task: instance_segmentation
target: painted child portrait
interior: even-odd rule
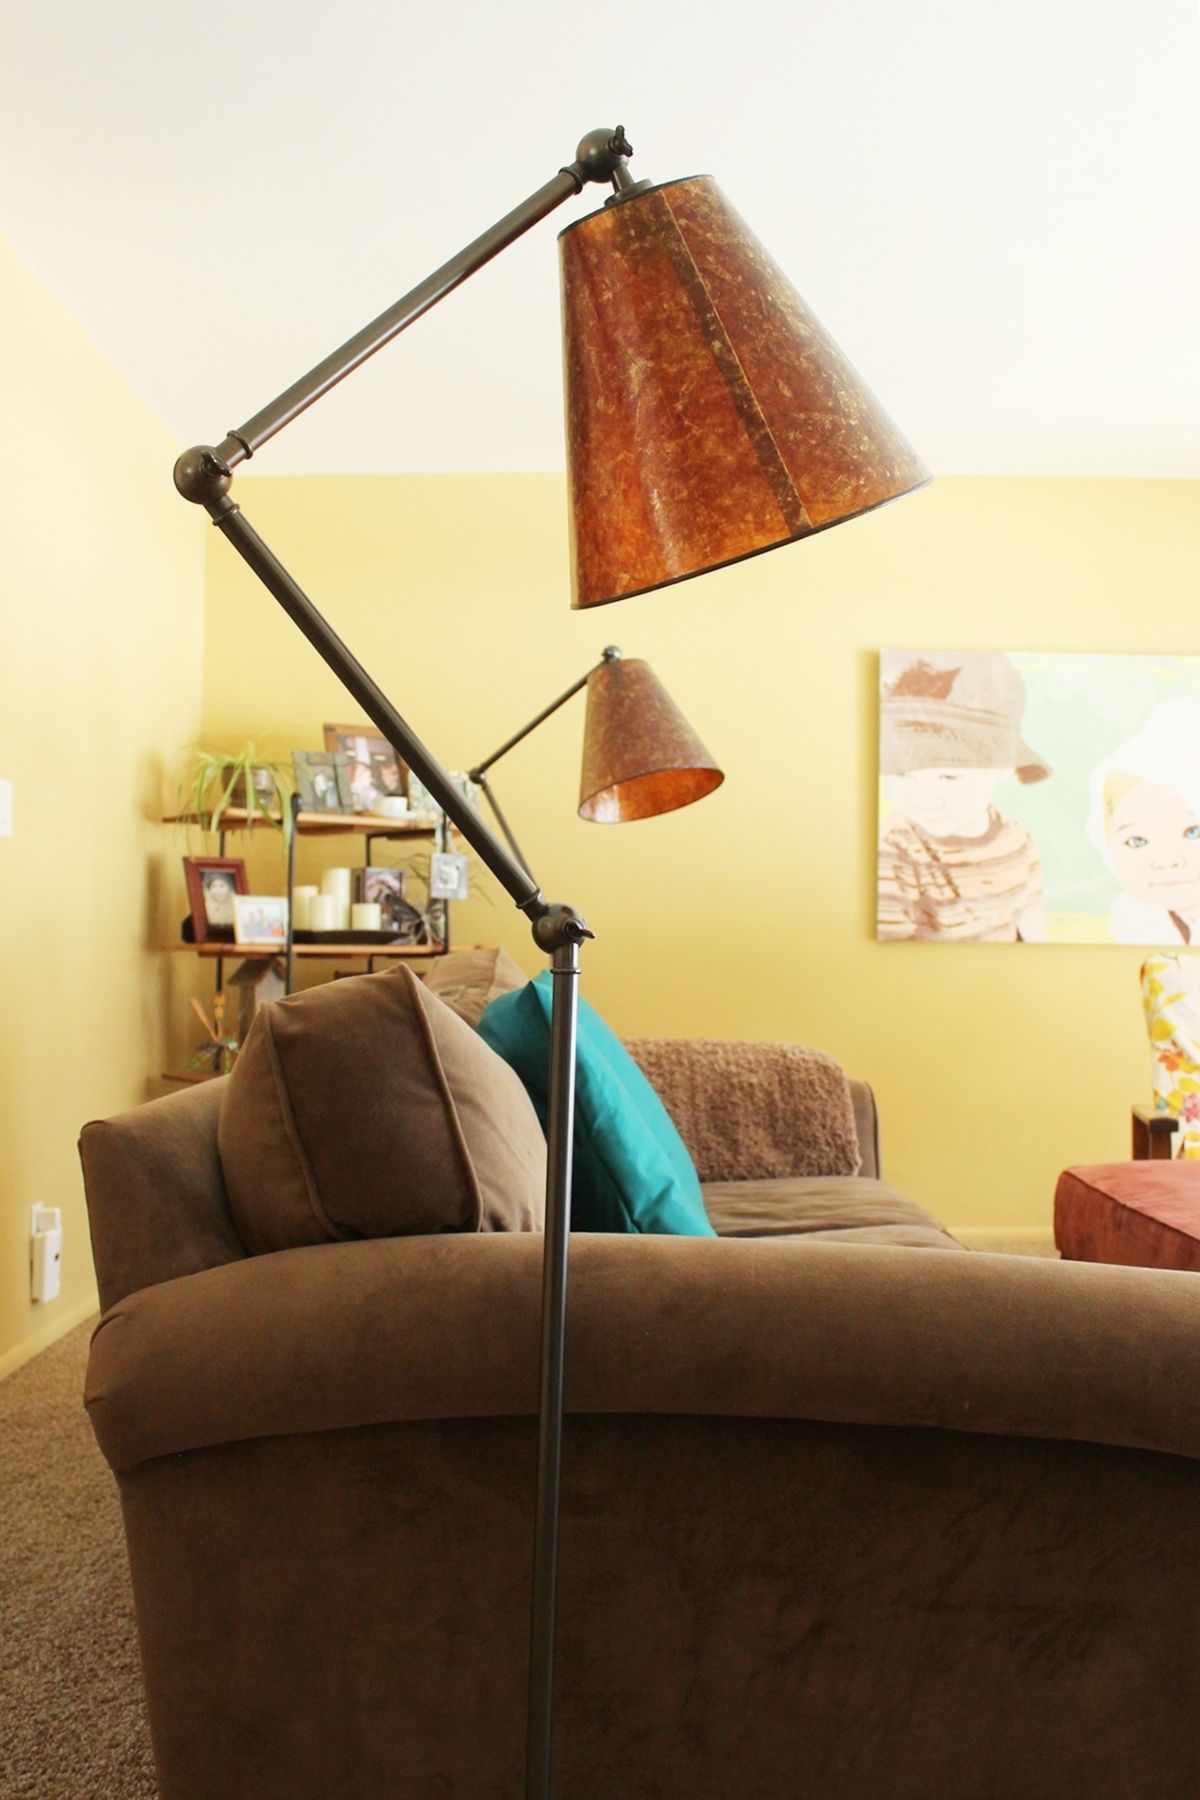
[[[1157,705],[1139,730],[1110,755],[1098,761],[1091,773],[1088,835],[1122,888],[1110,906],[1109,922],[1113,940],[1127,944],[1174,945],[1200,942],[1200,700],[1174,697]]]
[[[1009,657],[999,652],[884,652],[880,656],[880,767],[893,813],[883,819],[878,855],[877,932],[878,939],[971,942],[1030,942],[1048,940],[1042,861],[1030,827],[995,807],[995,790],[1012,775],[1025,785],[1046,779],[1051,769],[1020,737],[1026,701],[1023,680]]]

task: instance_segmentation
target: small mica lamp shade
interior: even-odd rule
[[[583,218],[560,234],[574,604],[579,609],[644,592],[824,529],[924,485],[930,474],[711,178],[699,175],[633,194]]]
[[[607,660],[588,677],[579,815],[592,822],[624,822],[653,816],[680,808],[707,795],[723,782],[723,774],[646,663],[636,659]]]

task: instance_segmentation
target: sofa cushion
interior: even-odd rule
[[[965,1249],[926,1212],[886,1183],[860,1176],[795,1178],[741,1182],[706,1183],[701,1188],[708,1217],[720,1237],[798,1237],[855,1242]]]
[[[573,1230],[715,1236],[706,1216],[694,1165],[663,1104],[621,1043],[585,1000],[579,1000],[575,1140],[571,1209]],[[480,1020],[479,1033],[522,1077],[544,1126],[547,1120],[553,975],[546,971],[517,991],[492,1002]]]
[[[247,1248],[259,1252],[346,1238],[445,1232],[541,1229],[544,1208],[545,1140],[528,1097],[512,1070],[402,964],[385,973],[335,981],[262,1007],[246,1039],[223,1096],[218,1133],[219,1152],[235,1222]]]
[[[480,947],[451,951],[432,960],[422,978],[427,989],[436,994],[472,1027],[476,1027],[486,1007],[501,994],[519,989],[528,978],[510,955],[499,947]]]

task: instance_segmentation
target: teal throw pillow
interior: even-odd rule
[[[579,1002],[574,1162],[571,1211],[571,1228],[582,1231],[716,1236],[706,1216],[695,1167],[661,1100],[617,1038],[584,999]],[[517,1073],[529,1093],[544,1130],[547,1123],[552,976],[548,970],[523,987],[493,1000],[480,1018],[478,1033]]]

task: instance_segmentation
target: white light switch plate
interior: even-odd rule
[[[12,782],[7,779],[0,778],[0,837],[11,837],[13,833],[13,791]]]

